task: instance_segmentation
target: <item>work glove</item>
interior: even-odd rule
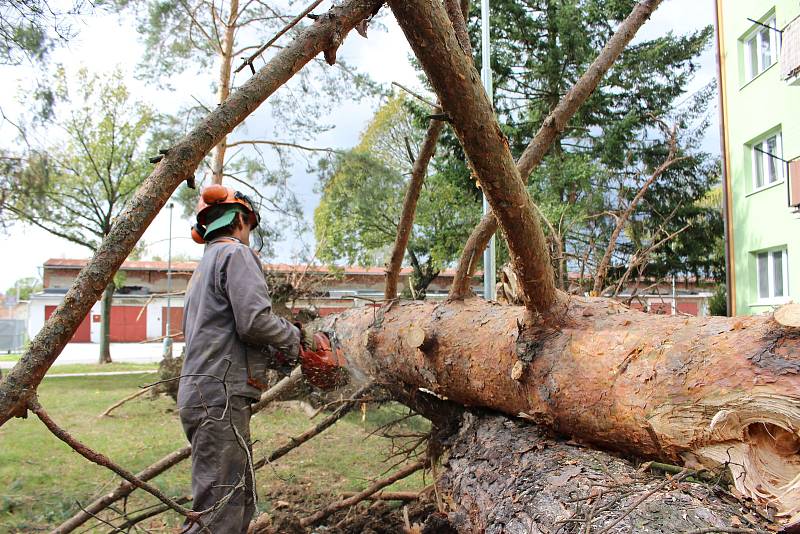
[[[301,333],[300,361],[303,374],[306,380],[314,386],[324,390],[330,390],[343,385],[347,378],[347,374],[344,368],[345,361],[340,348],[333,349],[328,335],[321,331],[313,333],[306,329],[299,323],[294,323]]]

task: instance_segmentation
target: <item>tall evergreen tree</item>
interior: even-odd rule
[[[658,133],[661,122],[677,125],[678,161],[650,186],[618,242],[610,271],[612,278],[621,274],[634,256],[691,222],[691,226],[652,252],[645,275],[690,274],[719,276],[721,261],[705,244],[713,243],[708,237],[722,231],[718,213],[696,203],[718,179],[715,160],[700,149],[711,93],[709,88],[693,96],[685,91],[697,69],[700,53],[708,46],[712,31],[710,26],[685,35],[669,34],[630,45],[557,139],[541,165],[528,180],[531,193],[546,220],[560,285],[568,288],[567,271],[582,271],[589,277],[599,263],[618,216],[627,207],[647,177],[662,161],[668,152],[668,138]],[[515,157],[519,156],[558,101],[580,77],[635,2],[631,0],[497,0],[492,3],[492,68],[494,79],[494,105]],[[450,157],[437,160],[437,169],[464,183],[468,174],[462,153],[453,136],[443,136]],[[475,4],[468,24],[477,61],[480,65],[480,12]],[[572,289],[591,289],[590,281]]]

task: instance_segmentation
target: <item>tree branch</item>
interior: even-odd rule
[[[549,260],[545,237],[531,205],[531,201],[510,152],[507,140],[501,130],[471,59],[465,54],[452,53],[459,45],[452,26],[443,7],[439,2],[427,0],[390,0],[389,4],[437,94],[442,108],[450,118],[472,168],[497,216],[511,252],[512,263],[520,282],[526,307],[548,318],[561,314],[563,310],[557,304],[564,301],[555,288],[552,267]]]
[[[599,296],[603,289],[612,255],[615,249],[620,234],[626,225],[631,216],[651,185],[670,167],[686,159],[686,157],[676,157],[677,147],[676,131],[673,129],[669,143],[669,151],[666,159],[652,174],[642,185],[627,208],[621,215],[616,218],[616,223],[603,256],[597,267],[593,287],[594,296]]]
[[[157,488],[140,479],[132,473],[120,467],[103,455],[94,451],[74,438],[67,432],[58,426],[50,417],[34,396],[29,403],[29,408],[56,437],[68,445],[79,454],[91,462],[106,468],[112,471],[133,485],[149,493],[176,512],[185,517],[192,523],[201,523],[200,514],[180,505]]]
[[[443,121],[431,119],[425,137],[413,166],[411,177],[405,195],[400,219],[397,229],[394,246],[387,268],[385,286],[385,298],[390,300],[397,298],[397,284],[402,263],[411,233],[417,204],[423,185],[429,163],[434,154],[439,137],[443,128]],[[434,108],[433,112],[438,114],[442,111],[438,108]]]
[[[322,152],[337,153],[341,150],[324,147],[311,147],[294,143],[288,142],[265,140],[242,140],[226,144],[226,148],[229,148],[242,145],[269,145],[273,146],[294,148],[307,151],[316,152]]]
[[[307,527],[317,523],[335,512],[354,505],[368,498],[382,489],[400,480],[405,478],[418,471],[427,467],[429,463],[427,459],[422,459],[401,469],[389,477],[375,482],[363,491],[353,496],[338,502],[333,503],[327,507],[311,515],[300,520],[301,526]]]

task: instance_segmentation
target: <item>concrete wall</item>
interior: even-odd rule
[[[733,287],[734,315],[762,314],[790,298],[766,300],[759,299],[756,260],[756,253],[781,248],[787,249],[789,296],[800,302],[800,218],[788,207],[786,171],[784,167],[784,179],[763,188],[755,188],[753,178],[753,143],[773,132],[780,131],[782,139],[782,157],[788,161],[800,155],[800,86],[790,85],[780,77],[780,59],[751,80],[747,78],[745,41],[757,27],[748,18],[764,22],[774,14],[777,28],[783,28],[800,14],[800,4],[795,0],[761,0],[733,1],[717,0],[719,40],[721,58],[723,110],[726,169],[729,191],[729,248],[732,253],[730,275]]]

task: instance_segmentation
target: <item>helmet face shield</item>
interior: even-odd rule
[[[256,205],[253,201],[249,196],[238,191],[236,191],[234,195],[235,198],[247,204],[249,207],[252,215],[250,225],[251,223],[251,230],[258,226],[260,223],[260,215],[257,209],[256,210]]]

